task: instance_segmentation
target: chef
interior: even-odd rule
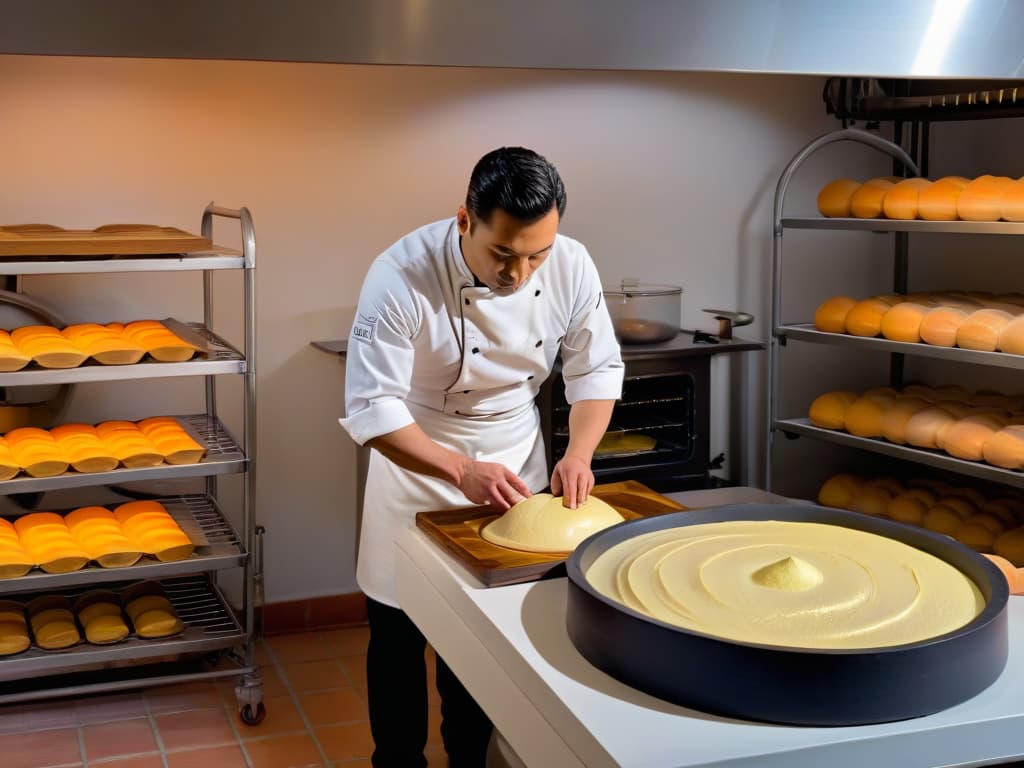
[[[583,245],[557,232],[566,202],[565,188],[555,167],[537,153],[523,148],[501,148],[484,155],[473,168],[465,202],[453,218],[427,225],[405,236],[373,261],[362,287],[346,356],[346,417],[340,422],[356,442],[372,448],[366,482],[357,581],[367,597],[370,634],[367,662],[369,712],[374,743],[373,766],[426,766],[427,700],[423,636],[400,608],[394,578],[394,542],[399,531],[414,524],[416,512],[483,504],[501,511],[548,485],[569,509],[586,501],[595,481],[589,464],[621,391],[623,368],[596,268]],[[442,699],[442,735],[451,768],[481,768],[492,728],[488,719],[439,657],[435,682]],[[569,446],[549,477],[538,411],[534,399],[560,353],[570,416]]]

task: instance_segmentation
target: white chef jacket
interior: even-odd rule
[[[617,399],[621,393],[623,366],[595,266],[582,243],[558,234],[548,257],[521,288],[511,293],[474,285],[474,276],[462,256],[455,218],[426,225],[398,241],[374,261],[363,284],[346,354],[346,417],[339,421],[358,445],[416,422],[436,442],[478,460],[503,463],[536,491],[548,485],[548,472],[535,397],[561,351],[566,400]],[[397,607],[394,579],[394,540],[401,528],[413,525],[416,512],[473,505],[457,488],[442,480],[404,470],[373,450],[367,476],[357,577],[360,588],[371,598]]]

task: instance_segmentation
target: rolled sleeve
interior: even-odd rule
[[[574,310],[569,329],[562,343],[563,376],[567,403],[572,404],[580,400],[616,400],[621,397],[624,369],[619,345],[616,339],[597,271],[588,255],[578,303]]]

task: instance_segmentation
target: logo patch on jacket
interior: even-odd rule
[[[373,339],[375,327],[378,319],[377,316],[370,316],[359,314],[353,326],[352,334],[353,338],[365,343],[371,343]]]

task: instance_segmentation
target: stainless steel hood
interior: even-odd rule
[[[105,56],[235,59],[415,65],[789,73],[870,77],[1024,79],[1024,0],[0,0],[0,53]]]

